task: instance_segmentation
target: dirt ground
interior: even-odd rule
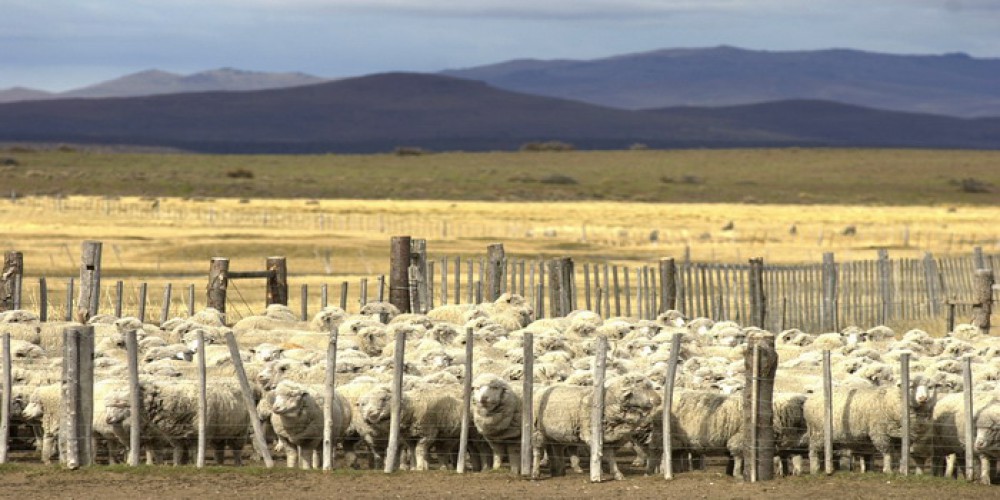
[[[463,475],[445,471],[384,473],[368,471],[293,471],[278,468],[271,470],[252,467],[238,469],[217,467],[200,470],[188,467],[96,467],[72,472],[53,466],[16,464],[0,467],[0,498],[35,499],[185,499],[189,498],[292,499],[312,497],[363,498],[453,498],[476,499],[519,498],[596,498],[613,499],[678,498],[711,499],[772,498],[820,499],[891,498],[919,499],[1000,498],[1000,486],[988,486],[938,478],[886,476],[881,474],[837,474],[833,476],[786,478],[764,483],[744,484],[715,472],[697,472],[679,473],[674,480],[630,475],[626,481],[591,484],[586,475],[572,474],[562,478],[531,481],[515,478],[506,473],[475,473]]]

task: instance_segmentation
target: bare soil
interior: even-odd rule
[[[475,499],[520,498],[602,498],[609,499],[682,498],[715,499],[758,498],[918,499],[1000,498],[1000,487],[939,478],[886,476],[881,474],[836,474],[832,476],[785,478],[764,483],[747,484],[715,472],[680,472],[672,482],[656,477],[629,476],[626,481],[608,481],[597,484],[590,483],[587,476],[578,474],[532,481],[516,478],[506,473],[474,473],[463,475],[445,471],[384,473],[371,471],[297,471],[278,468],[271,470],[253,467],[239,469],[215,467],[200,470],[188,467],[95,467],[73,472],[53,466],[19,464],[0,467],[0,498],[79,499],[97,498],[105,500],[153,498],[160,499],[206,498],[285,499],[313,497],[362,498],[452,498]]]

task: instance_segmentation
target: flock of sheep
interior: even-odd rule
[[[580,458],[591,441],[590,413],[595,346],[602,335],[609,340],[602,453],[609,474],[623,479],[616,453],[624,453],[649,475],[659,470],[663,453],[663,389],[673,336],[681,336],[676,386],[670,419],[673,462],[680,470],[703,467],[706,458],[725,458],[731,473],[740,474],[744,443],[743,388],[747,337],[773,335],[758,329],[667,311],[654,321],[620,317],[606,318],[582,309],[562,318],[538,319],[522,296],[504,293],[496,302],[439,306],[424,315],[403,313],[383,301],[367,304],[355,315],[331,306],[304,323],[286,306],[270,305],[263,313],[227,326],[221,313],[210,309],[155,325],[104,315],[90,318],[96,332],[93,435],[100,458],[112,463],[122,460],[129,440],[130,412],[140,412],[142,447],[149,463],[190,461],[197,442],[198,387],[194,354],[204,350],[209,367],[206,439],[220,464],[228,457],[237,464],[254,453],[248,445],[252,423],[245,408],[224,335],[234,333],[270,449],[284,455],[288,467],[317,468],[322,447],[327,350],[331,331],[338,331],[334,429],[348,467],[378,467],[387,456],[396,334],[405,335],[404,389],[401,408],[400,467],[418,470],[454,466],[461,432],[467,331],[472,329],[474,373],[468,461],[474,469],[520,469],[525,331],[533,334],[533,475],[547,468],[553,476],[564,474],[567,465],[580,472]],[[812,473],[819,471],[825,438],[821,366],[824,349],[831,352],[833,372],[833,444],[841,466],[869,470],[878,455],[886,472],[898,465],[903,411],[910,415],[910,453],[916,472],[954,475],[965,453],[962,359],[972,357],[975,388],[974,446],[983,482],[990,481],[992,459],[1000,457],[999,343],[967,324],[938,338],[919,330],[897,333],[884,326],[819,334],[788,330],[774,336],[779,362],[773,403],[778,472],[800,475],[806,456]],[[13,418],[18,431],[48,464],[58,453],[62,329],[75,323],[41,322],[28,311],[0,312],[0,333],[11,333]],[[142,408],[131,408],[124,334],[138,332]],[[909,352],[912,374],[908,388],[900,387],[899,358]],[[902,390],[910,391],[911,408],[902,408]]]

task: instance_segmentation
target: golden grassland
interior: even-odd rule
[[[126,303],[136,304],[137,283],[150,283],[149,302],[160,302],[164,283],[174,283],[174,309],[187,303],[183,288],[195,284],[197,304],[203,301],[210,258],[220,256],[231,258],[231,271],[261,270],[268,256],[287,256],[293,307],[298,307],[300,285],[310,286],[310,310],[318,309],[320,284],[329,284],[332,304],[341,281],[351,282],[351,301],[356,301],[358,279],[388,273],[389,238],[396,234],[428,239],[429,257],[439,263],[442,257],[480,258],[489,243],[503,242],[509,257],[527,260],[569,255],[579,262],[650,263],[662,257],[684,258],[686,251],[694,261],[739,262],[758,256],[771,263],[812,263],[820,261],[824,252],[834,252],[839,261],[874,258],[878,248],[888,248],[893,258],[970,254],[976,245],[991,253],[1000,251],[1000,234],[994,221],[1000,219],[1000,206],[911,206],[889,207],[838,205],[672,204],[608,202],[508,202],[258,199],[107,198],[74,196],[65,198],[33,197],[0,201],[0,238],[4,249],[24,252],[27,306],[37,299],[37,277],[47,276],[53,302],[61,303],[66,278],[80,274],[77,266],[82,240],[102,240],[104,288],[109,301],[113,280],[126,281]],[[239,282],[230,296],[247,304],[263,303],[263,283]],[[842,234],[849,225],[857,230],[854,236]],[[239,315],[254,311],[250,304]]]

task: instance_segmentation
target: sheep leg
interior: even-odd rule
[[[541,464],[543,452],[543,449],[540,443],[534,445],[532,453],[533,453],[533,468],[531,474],[532,479],[539,479],[540,477]],[[538,443],[539,439],[534,442]]]
[[[293,445],[285,439],[279,437],[279,442],[285,450],[286,466],[287,468],[292,469],[297,468],[299,463],[298,456],[299,454],[299,450],[297,446]]]
[[[980,455],[980,483],[987,485],[991,484],[991,477],[990,461],[989,457],[984,455]]]
[[[58,450],[57,445],[57,437],[54,435],[46,433],[43,437],[41,442],[42,444],[41,454],[43,463],[47,465],[51,463]]]
[[[616,456],[615,447],[612,446],[608,447],[604,447],[603,452],[604,461],[607,463],[609,469],[615,480],[624,480],[625,478],[623,474],[620,470],[617,463]]]
[[[580,463],[581,447],[577,446],[570,447],[569,457],[571,469],[578,474],[582,474],[583,470]]]
[[[646,465],[649,458],[649,456],[644,448],[638,444],[638,443],[634,438],[630,443],[632,448],[634,451],[636,456],[633,460],[631,465],[635,467],[642,467]]]
[[[950,454],[946,457],[945,472],[945,477],[950,478],[955,478],[955,473],[957,458],[957,454]]]
[[[221,465],[225,463],[225,441],[220,441],[215,443],[213,452],[216,464]]]
[[[562,445],[551,445],[546,448],[549,454],[549,466],[552,476],[555,477],[565,476],[565,447]]]
[[[808,457],[809,463],[810,473],[815,475],[819,473],[820,467],[819,451],[818,446],[814,446],[812,442],[810,442],[808,453]]]
[[[893,465],[892,456],[892,452],[887,452],[883,454],[883,474],[890,474],[893,472],[892,463]]]
[[[734,478],[743,478],[743,455],[738,453],[731,455],[732,463],[733,468],[731,473]]]
[[[520,455],[521,449],[519,445],[511,444],[506,447],[511,471],[516,477],[520,472]],[[494,466],[495,470],[502,462],[501,459],[495,457]]]
[[[803,473],[802,461],[803,457],[799,454],[791,456],[791,467],[793,476],[801,476]]]

